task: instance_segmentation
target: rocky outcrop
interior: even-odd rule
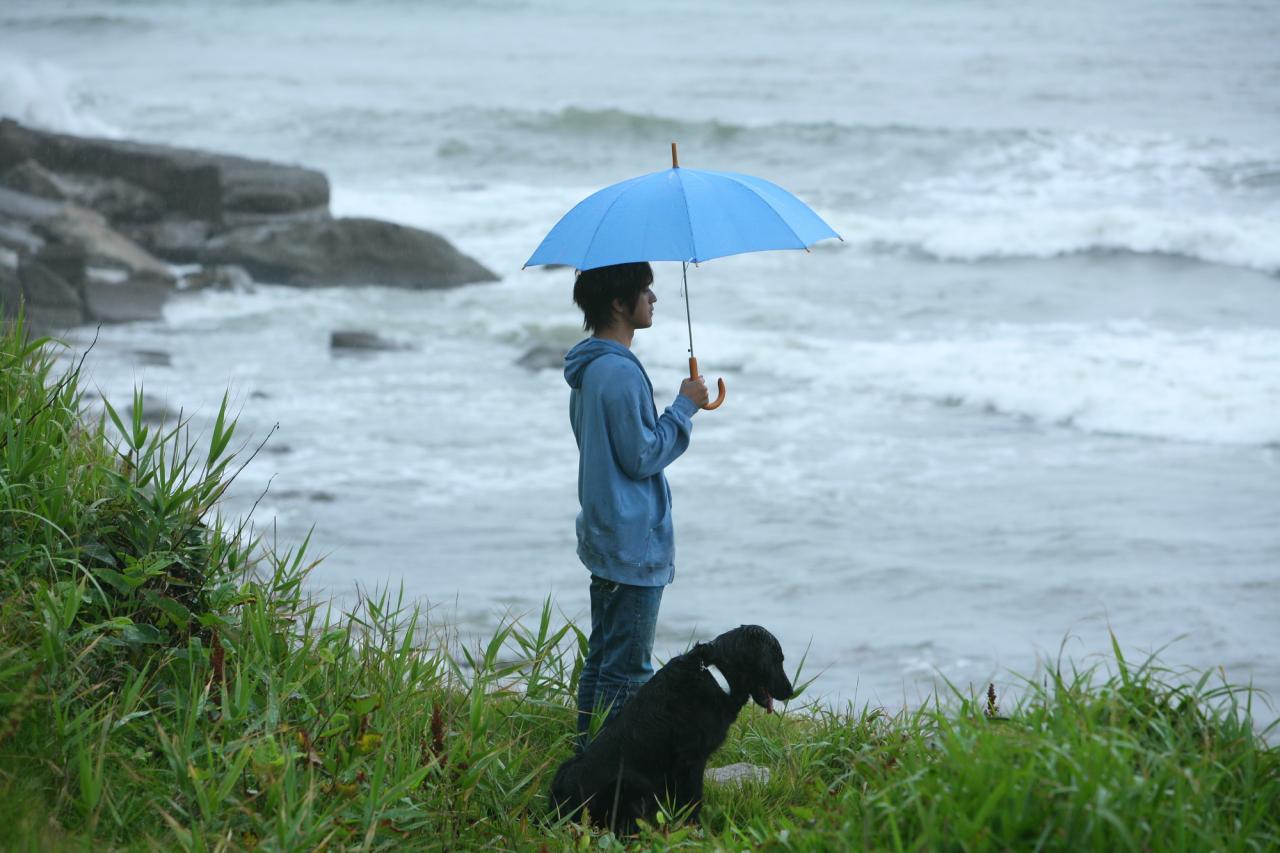
[[[0,299],[11,313],[13,291],[40,293],[41,315],[67,321],[79,312],[80,321],[157,318],[164,298],[175,283],[170,263],[238,266],[262,281],[295,285],[376,284],[417,289],[449,287],[497,279],[493,273],[432,232],[372,219],[334,219],[329,212],[329,182],[323,173],[308,168],[154,144],[81,137],[35,130],[0,118],[0,271]],[[38,256],[50,246],[71,246],[84,255],[82,267],[57,287],[48,277],[55,274]]]
[[[343,218],[314,222],[293,222],[282,225],[237,229],[208,242],[198,258],[206,264],[234,264],[244,267],[257,280],[299,285],[378,284],[417,289],[448,287],[474,282],[497,280],[492,273],[433,233],[372,219]]]
[[[162,145],[74,136],[29,129],[11,120],[0,120],[0,171],[5,172],[30,160],[82,187],[80,191],[109,196],[100,192],[103,180],[114,182],[115,190],[140,199],[139,190],[155,201],[149,215],[174,214],[230,227],[258,216],[314,212],[320,215],[328,211],[329,183],[324,174],[315,170]]]

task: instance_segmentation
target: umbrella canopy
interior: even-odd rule
[[[820,240],[840,236],[800,200],[770,181],[742,174],[675,167],[618,183],[594,193],[569,211],[546,236],[525,265],[563,264],[582,270],[626,262],[649,261],[699,262],[740,253],[780,249],[803,249]]]

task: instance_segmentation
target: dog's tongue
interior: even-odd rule
[[[773,699],[771,695],[766,691],[764,693],[766,701],[765,706],[767,713],[772,714],[773,712]]]

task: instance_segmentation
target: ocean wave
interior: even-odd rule
[[[84,108],[83,97],[77,90],[73,77],[59,66],[43,61],[30,61],[17,57],[0,54],[0,116],[10,117],[22,123],[50,130],[77,134],[115,137],[121,135],[117,129],[93,116]]]
[[[885,218],[862,216],[844,217],[841,231],[847,243],[876,251],[906,251],[941,260],[970,262],[1014,258],[1050,258],[1073,254],[1112,252],[1168,255],[1280,274],[1280,218],[1241,214],[1183,213],[1134,208],[1117,207],[1093,210],[1065,211],[1027,209],[984,215],[956,215]]]
[[[124,30],[135,32],[144,32],[153,28],[149,21],[139,18],[119,15],[99,14],[68,14],[66,15],[40,15],[28,17],[17,16],[0,19],[0,27],[10,31],[57,31],[90,34],[117,32]]]
[[[811,343],[826,352],[794,352],[769,346],[767,357],[740,353],[749,365],[808,377],[828,388],[837,386],[1022,419],[1037,424],[1101,434],[1193,443],[1250,446],[1280,445],[1280,338],[1270,329],[1206,329],[1176,332],[1131,321],[1102,326],[1078,324],[999,324],[925,337],[905,334],[890,340]]]

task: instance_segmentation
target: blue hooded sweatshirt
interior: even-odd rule
[[[681,395],[658,417],[651,383],[639,360],[622,343],[593,337],[579,342],[566,354],[564,375],[570,387],[570,419],[580,453],[579,480],[580,513],[577,517],[578,556],[594,575],[629,585],[660,587],[674,579],[674,544],[670,491],[663,469],[683,453],[688,446],[696,404]]]

